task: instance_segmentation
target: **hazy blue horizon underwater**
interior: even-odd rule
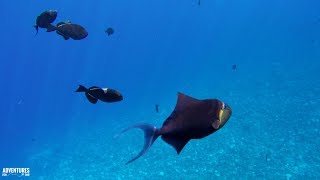
[[[2,21],[1,35],[0,76],[2,98],[0,111],[1,129],[0,167],[30,167],[32,179],[228,179],[299,179],[303,178],[316,179],[320,177],[319,134],[320,108],[320,82],[319,78],[320,56],[320,3],[315,0],[304,1],[272,0],[268,1],[202,0],[199,7],[196,0],[179,1],[114,1],[108,0],[82,1],[12,1],[0,1]],[[199,99],[218,98],[231,106],[233,114],[228,123],[219,131],[203,139],[190,141],[179,155],[168,145],[159,138],[145,155],[129,165],[123,165],[141,150],[143,143],[143,133],[137,130],[133,130],[113,141],[113,136],[125,127],[141,122],[145,122],[160,127],[174,108],[178,91]],[[55,33],[47,33],[41,28],[37,37],[32,26],[40,13],[48,9],[59,10],[56,22],[68,20],[83,25],[89,32],[88,38],[80,41],[64,40]],[[125,96],[122,102],[108,104],[99,102],[95,105],[90,104],[83,94],[75,93],[78,84],[113,88],[118,90]],[[104,33],[105,27],[113,27],[116,33],[110,37]],[[231,64],[237,64],[237,70],[231,71]],[[155,113],[155,104],[159,104],[159,113]]]

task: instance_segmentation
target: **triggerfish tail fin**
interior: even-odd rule
[[[36,32],[35,37],[38,33],[38,26],[36,25],[32,26],[36,29]]]
[[[82,85],[79,85],[78,89],[74,92],[87,92],[88,89]]]
[[[139,154],[126,163],[126,165],[134,161],[146,153],[152,145],[157,138],[159,137],[158,130],[156,127],[148,124],[138,124],[129,127],[123,130],[118,134],[113,137],[116,138],[118,137],[125,132],[131,129],[136,128],[143,130],[144,134],[144,144],[143,148]]]

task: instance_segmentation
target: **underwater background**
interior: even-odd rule
[[[134,1],[122,0],[34,1],[2,0],[0,4],[1,26],[0,81],[1,85],[0,118],[0,136],[1,140],[0,157],[0,168],[11,167],[30,167],[30,179],[237,179],[257,178],[266,179],[281,179],[320,178],[320,41],[320,2],[316,0],[271,0],[267,1],[249,0],[202,0],[200,7],[197,0],[168,0]],[[173,110],[177,100],[177,91],[199,99],[217,98],[227,103],[233,110],[233,116],[221,130],[203,139],[190,141],[178,156],[173,148],[159,138],[145,155],[129,165],[124,164],[141,151],[143,144],[143,133],[135,129],[114,140],[113,136],[125,127],[141,122],[145,122],[160,127]],[[33,26],[38,15],[49,8],[59,10],[56,22],[68,20],[83,25],[89,32],[88,38],[78,41],[70,40],[66,41],[55,33],[48,33],[41,29],[36,37]],[[95,105],[90,104],[82,93],[74,93],[79,84],[118,89],[124,97],[124,101],[113,103],[99,102]],[[111,37],[104,33],[105,27],[113,27],[116,31]],[[155,110],[155,104],[159,104],[159,114]],[[232,64],[238,65],[236,71],[231,68]]]

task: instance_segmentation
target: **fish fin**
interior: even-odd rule
[[[63,35],[64,40],[67,40],[71,37],[64,36]]]
[[[178,155],[184,147],[188,142],[190,140],[189,138],[185,138],[171,135],[162,135],[162,137],[161,138],[167,143],[174,147],[177,152]]]
[[[82,85],[79,85],[78,89],[74,92],[86,92],[88,89]]]
[[[193,98],[184,94],[180,92],[178,92],[178,98],[175,109],[178,113],[179,112],[186,108],[188,106],[192,104],[200,102],[200,100]]]
[[[47,28],[47,31],[45,32],[51,32],[56,30],[57,28],[54,26],[50,24],[49,24]]]
[[[219,129],[221,122],[218,118],[217,120],[216,120],[212,123],[212,127],[217,130],[218,129]]]
[[[92,95],[87,92],[85,94],[86,96],[90,103],[91,101],[92,104],[96,104],[98,100],[98,99],[92,96]]]
[[[32,26],[36,29],[36,32],[35,37],[38,33],[38,28],[40,28],[36,25]]]
[[[144,124],[145,123],[141,124],[137,124],[129,127],[123,130],[119,133],[114,136],[114,139],[117,138],[122,134],[127,131],[131,129],[136,128],[143,130],[144,134],[144,144],[143,148],[137,156],[136,156],[126,163],[126,165],[134,161],[146,153],[152,145],[157,138],[158,138],[159,134],[157,133],[158,131],[158,129],[154,126],[148,124]]]

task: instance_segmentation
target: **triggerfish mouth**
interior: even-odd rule
[[[200,139],[205,137],[213,133],[222,128],[231,116],[232,112],[231,108],[223,102],[217,99],[211,99],[199,100],[183,94],[178,92],[178,99],[175,108],[171,114],[164,122],[161,128],[156,127],[145,123],[133,125],[125,129],[118,134],[113,137],[116,138],[125,132],[131,129],[136,128],[143,130],[144,134],[144,146],[141,152],[125,164],[128,164],[134,161],[140,157],[145,154],[159,136],[167,143],[172,146],[176,151],[178,155],[187,143],[192,139]]]

